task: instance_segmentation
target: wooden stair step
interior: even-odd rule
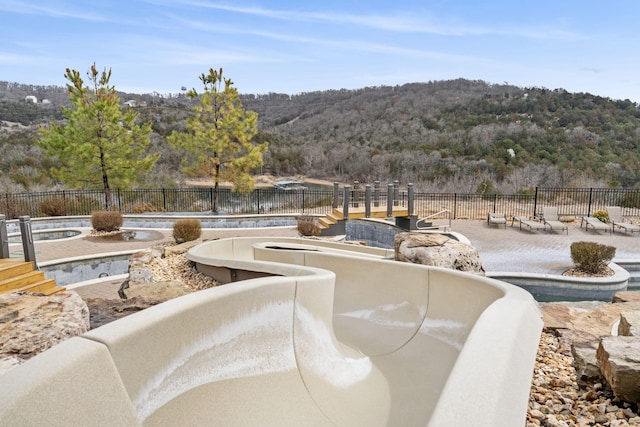
[[[337,215],[333,213],[329,213],[331,214],[326,215],[326,219],[327,219],[336,223],[344,218],[343,215]]]
[[[27,286],[43,281],[45,278],[44,273],[40,271],[33,270],[26,273],[23,273],[6,279],[0,280],[0,292],[7,292],[17,288],[21,288]]]
[[[25,292],[42,293],[46,295],[49,295],[65,290],[65,288],[56,286],[55,279],[44,279],[44,280],[18,288],[13,289],[12,292]]]
[[[322,218],[322,217],[318,219],[318,223],[321,228],[323,228],[321,227],[327,228],[334,224],[337,224],[337,221],[335,221],[330,218]]]
[[[3,260],[0,264],[0,281],[33,271],[34,270],[34,266],[33,262],[16,261],[16,260],[5,261]]]

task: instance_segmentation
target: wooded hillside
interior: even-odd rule
[[[640,186],[640,108],[632,102],[544,88],[525,88],[459,79],[455,80],[382,87],[304,93],[292,96],[284,94],[242,95],[243,106],[259,114],[259,141],[269,141],[270,145],[262,172],[282,176],[300,175],[343,182],[399,179],[402,183],[413,182],[420,191],[507,193],[526,192],[537,186],[566,186],[595,187],[612,186],[635,187]],[[0,149],[4,153],[0,162],[0,192],[32,191],[56,185],[48,177],[46,169],[56,159],[44,159],[35,144],[35,125],[60,119],[59,108],[65,101],[66,88],[40,87],[0,82],[0,120],[13,124],[0,127]],[[165,137],[175,129],[182,129],[194,102],[181,94],[169,96],[121,94],[122,102],[135,99],[141,120],[152,120],[153,130],[151,149],[163,153],[146,186],[175,185],[184,177],[178,176],[180,156],[169,149]],[[38,92],[38,100],[48,98],[52,104],[29,104],[23,97]]]

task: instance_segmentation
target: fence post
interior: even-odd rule
[[[338,182],[334,182],[333,187],[333,194],[332,209],[334,209],[338,208],[339,194],[339,184]]]
[[[0,259],[10,258],[10,255],[8,243],[8,235],[5,216],[4,214],[0,214]]]
[[[589,192],[588,207],[587,216],[590,216],[591,210],[592,200],[592,196],[593,188],[589,188]]]
[[[166,211],[167,211],[166,200],[166,189],[164,188],[162,188],[163,205],[163,209]]]
[[[457,213],[457,193],[454,193],[454,197],[453,212],[453,219],[456,219]]]
[[[257,199],[257,214],[260,214],[260,189],[259,187],[256,191]]]
[[[536,185],[535,189],[534,200],[533,213],[532,218],[535,218],[536,216],[537,209],[538,193],[538,188]]]
[[[343,212],[343,217],[345,220],[348,219],[349,210],[350,198],[350,185],[345,185],[344,187],[344,191]]]
[[[21,233],[22,245],[23,243],[24,260],[27,262],[33,262],[35,266],[36,261],[34,245],[31,227],[30,218],[29,216],[19,216],[19,224]]]
[[[394,203],[393,199],[393,195],[394,185],[392,184],[388,184],[387,187],[387,216],[392,218],[393,214],[393,203]]]

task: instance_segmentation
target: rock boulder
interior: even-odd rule
[[[460,242],[442,234],[427,234],[421,233],[403,232],[396,235],[394,239],[395,259],[398,261],[441,267],[456,270],[484,274],[482,262],[478,252],[473,246]]]
[[[623,401],[635,403],[640,402],[640,341],[637,337],[621,336],[608,336],[602,338],[596,354],[599,368],[612,390],[616,398]]]
[[[2,366],[9,368],[17,364],[21,360],[26,360],[64,340],[87,332],[90,327],[88,306],[75,291],[63,291],[50,296],[43,296],[39,294],[23,293],[25,294],[13,293],[0,294],[0,358],[3,362]]]

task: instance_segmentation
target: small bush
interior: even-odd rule
[[[597,210],[591,215],[594,217],[605,223],[608,222],[609,218],[609,216],[607,212],[603,210]]]
[[[7,220],[12,219],[17,219],[23,215],[29,215],[30,209],[27,203],[23,200],[12,197],[7,197],[0,205],[0,213],[4,213]]]
[[[189,241],[197,240],[201,235],[201,223],[199,219],[179,219],[174,222],[173,228],[173,237],[176,243],[181,243]]]
[[[316,222],[314,218],[310,216],[301,216],[297,218],[297,230],[300,236],[318,236],[321,234],[321,230],[319,226]]]
[[[123,219],[121,211],[96,211],[92,213],[91,217],[91,221],[93,228],[97,231],[102,231],[107,232],[118,231],[123,223]]]
[[[137,202],[131,209],[131,213],[137,214],[149,212],[156,212],[160,211],[152,204],[147,202]]]
[[[61,198],[50,198],[43,200],[40,204],[40,209],[43,214],[47,216],[67,216],[67,210],[65,200]]]
[[[573,242],[570,248],[571,252],[571,256],[576,268],[590,274],[597,274],[603,271],[606,266],[613,258],[616,252],[616,248],[614,247],[593,242]]]

